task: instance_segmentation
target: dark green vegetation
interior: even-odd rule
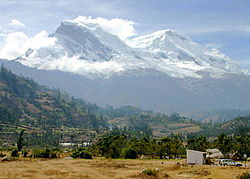
[[[234,154],[238,155],[239,158],[242,158],[244,154],[247,154],[247,156],[250,156],[250,135],[242,136],[233,136],[222,133],[223,134],[218,135],[214,140],[210,141],[203,135],[198,137],[189,137],[187,140],[187,148],[201,151],[205,151],[206,149],[217,148],[222,152],[224,156],[229,156],[230,154]]]
[[[41,158],[57,158],[57,154],[56,153],[58,152],[56,148],[52,150],[48,149],[33,149],[30,156],[28,157]],[[24,154],[23,152],[23,157],[25,157]]]
[[[213,140],[209,140],[204,136],[193,137],[189,136],[186,137],[177,135],[173,135],[168,137],[164,137],[160,139],[144,138],[139,139],[128,135],[123,134],[119,135],[110,135],[99,139],[99,141],[89,149],[93,154],[104,156],[108,158],[130,158],[132,159],[142,155],[159,158],[164,158],[165,155],[171,158],[181,157],[186,155],[186,148],[201,151],[206,151],[206,149],[217,148],[222,152],[224,156],[228,157],[233,154],[237,156],[238,158],[242,158],[244,154],[250,155],[250,136],[230,136],[223,133],[214,139]]]
[[[82,100],[72,98],[58,90],[52,90],[38,84],[31,79],[28,79],[21,76],[17,76],[2,66],[0,70],[0,144],[5,143],[10,141],[15,142],[21,130],[26,130],[23,136],[26,140],[26,145],[42,145],[46,144],[51,145],[55,145],[59,143],[59,141],[69,141],[73,142],[77,140],[75,136],[84,136],[92,131],[99,131],[107,129],[107,125],[102,116],[90,111],[93,105],[87,104]],[[19,148],[21,147],[19,143]]]
[[[138,157],[138,155],[142,155],[159,156],[159,158],[163,158],[163,156],[171,156],[175,158],[175,157],[183,155],[186,151],[184,145],[182,144],[183,140],[178,136],[165,137],[160,139],[143,138],[139,139],[134,137],[129,136],[129,135],[122,134],[120,135],[110,135],[99,139],[99,140],[96,144],[92,146],[90,150],[92,150],[95,155],[99,155],[104,156],[107,158],[128,158],[132,159]]]
[[[127,145],[128,141],[154,140],[158,144],[158,140],[164,139],[167,136],[176,136],[168,140],[175,144],[172,140],[179,141],[181,138],[181,144],[186,140],[184,136],[196,137],[203,134],[209,137],[217,136],[223,132],[226,134],[235,134],[239,136],[249,135],[250,116],[237,118],[223,123],[216,122],[202,123],[183,117],[178,114],[167,115],[143,110],[130,106],[125,106],[117,108],[110,106],[102,108],[94,104],[87,103],[83,100],[74,98],[59,90],[55,89],[50,89],[37,83],[31,79],[25,78],[14,74],[1,65],[0,72],[0,146],[12,146],[17,145],[17,150],[20,151],[26,147],[58,147],[60,143],[70,143],[78,145],[84,144],[84,142],[90,142],[94,143],[100,137],[109,134],[109,136],[118,136],[120,143],[120,138],[124,138],[122,145],[126,145],[125,148],[122,146],[117,148],[118,151],[112,151],[113,144],[106,148],[112,152],[107,155],[104,150],[101,154],[110,157],[116,157],[133,158],[142,151],[132,145]],[[112,140],[105,137],[103,140]],[[181,146],[178,150],[183,150]]]
[[[233,136],[222,134],[212,140],[208,140],[205,136],[202,135],[197,137],[174,135],[157,139],[144,137],[139,138],[126,134],[115,135],[111,134],[98,138],[98,140],[90,146],[86,147],[78,147],[74,149],[70,149],[71,157],[75,158],[92,159],[92,156],[102,156],[107,158],[111,158],[115,159],[119,158],[130,159],[134,159],[139,158],[144,159],[159,158],[157,159],[172,158],[181,158],[186,157],[186,148],[201,151],[206,151],[206,149],[217,148],[222,152],[225,158],[231,157],[242,160],[244,155],[250,156],[250,136]],[[56,148],[44,148],[24,149],[19,153],[17,149],[13,148],[12,150],[10,149],[12,157],[16,157],[20,156],[24,157],[43,158],[54,158],[58,157],[63,150]]]
[[[87,151],[85,150],[87,149],[81,148],[78,149],[74,151],[73,152],[71,156],[71,157],[76,158],[91,159],[92,159],[92,158],[91,154]]]
[[[34,158],[57,158],[57,154],[62,152],[56,148],[51,149],[45,148],[47,149],[34,148],[32,149],[30,149],[19,151],[16,149],[12,149],[14,150],[9,149],[11,152],[11,157],[18,158],[16,157],[20,157],[22,156],[24,158],[28,157],[31,158],[31,157]]]
[[[250,173],[247,172],[242,174],[238,176],[237,175],[237,179],[250,179]]]

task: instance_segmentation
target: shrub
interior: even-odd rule
[[[59,148],[56,147],[51,150],[51,151],[55,152],[59,152],[63,151]]]
[[[51,152],[50,154],[50,158],[57,158],[57,156],[55,152]]]
[[[145,169],[141,172],[144,174],[150,176],[158,176],[159,171],[155,169],[153,169],[147,168],[149,169]]]
[[[92,159],[92,156],[89,154],[91,153],[89,153],[83,149],[81,149],[81,148],[77,150],[72,153],[71,157],[76,158],[91,159]]]
[[[125,159],[136,159],[137,157],[137,151],[129,147],[127,149],[126,147],[123,151],[123,155]]]
[[[11,152],[11,156],[14,157],[18,157],[19,155],[18,151],[19,150],[15,149]]]
[[[36,158],[40,158],[41,154],[41,150],[37,149],[33,149],[32,154],[33,157]]]
[[[28,151],[24,150],[22,152],[23,157],[27,157],[28,153]]]
[[[50,150],[48,149],[46,149],[40,153],[40,158],[50,158]]]
[[[243,173],[240,175],[236,177],[239,179],[250,179],[250,173],[246,172],[247,173]]]
[[[6,155],[2,153],[0,153],[0,157],[5,157]]]
[[[32,154],[34,158],[57,158],[57,156],[55,152],[52,152],[48,149],[43,150],[45,149],[34,149],[33,152],[33,154]]]

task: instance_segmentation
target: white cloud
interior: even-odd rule
[[[81,23],[93,23],[98,24],[106,31],[113,34],[118,36],[120,39],[124,40],[129,37],[132,36],[136,35],[134,27],[135,23],[135,22],[129,20],[117,18],[111,19],[102,18],[102,17],[93,18],[90,16],[79,16],[71,21]]]
[[[26,46],[33,49],[37,49],[41,47],[50,46],[54,45],[56,41],[56,38],[51,37],[47,36],[50,35],[44,30],[38,33],[32,38],[28,39],[29,40],[25,43],[27,44]]]
[[[1,37],[5,37],[9,34],[8,33],[14,32],[12,30],[5,28],[4,28],[0,26],[0,37],[3,38]]]
[[[13,32],[13,31],[7,28],[4,28],[0,26],[0,32],[3,33],[7,34],[8,33]]]
[[[0,50],[0,58],[11,59],[13,59],[18,57],[24,54],[29,48],[36,49],[37,49],[41,47],[49,46],[53,45],[56,41],[56,39],[51,37],[48,37],[48,33],[46,31],[42,31],[37,34],[34,37],[30,38],[24,33],[22,32],[18,32],[10,33],[8,34],[2,47]]]
[[[14,26],[25,27],[25,25],[17,19],[12,19],[10,23],[9,24],[10,26]]]
[[[4,44],[2,49],[0,51],[0,58],[4,58],[9,59],[15,58],[22,54],[23,52],[23,48],[24,48],[22,44],[28,40],[28,37],[22,32],[14,32],[16,33],[12,33],[8,34],[5,40],[5,44]]]
[[[83,75],[92,74],[98,74],[102,76],[108,76],[112,74],[112,73],[116,73],[124,70],[122,66],[119,64],[113,61],[95,62],[90,62],[82,60],[79,60],[78,57],[74,57],[70,58],[66,57],[63,57],[63,58],[49,62],[43,66],[46,67],[43,69],[60,70],[75,73]]]
[[[26,60],[20,61],[22,64],[28,66],[46,70],[59,70],[61,71],[74,73],[82,75],[90,75],[90,77],[94,74],[99,76],[108,77],[114,73],[118,73],[119,72],[124,71],[123,65],[119,63],[112,61],[94,62],[90,61],[80,60],[78,56],[68,57],[69,56],[64,56],[61,58],[55,59],[37,58],[33,57]]]

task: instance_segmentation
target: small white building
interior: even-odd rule
[[[187,164],[190,165],[201,165],[205,164],[206,154],[206,152],[204,152],[192,150],[187,149]]]
[[[221,152],[220,150],[215,148],[216,149],[207,149],[206,152],[207,153],[206,157],[212,159],[221,158],[225,157],[224,156]]]
[[[63,147],[67,147],[80,146],[80,144],[72,143],[59,143],[59,145]]]
[[[76,143],[59,143],[60,146],[65,147],[71,147],[75,146],[82,147],[86,147],[90,146],[90,142],[83,142],[82,144]]]

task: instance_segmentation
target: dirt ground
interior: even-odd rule
[[[0,162],[0,179],[24,178],[41,179],[45,178],[56,179],[78,178],[95,179],[127,179],[131,178],[134,179],[138,178],[149,179],[165,178],[180,179],[233,179],[238,175],[246,171],[250,172],[250,168],[240,167],[203,166],[180,166],[176,165],[177,162],[184,163],[184,160],[129,160],[122,159],[116,160],[111,160],[99,158],[92,159],[94,160],[76,159],[67,160],[59,159],[47,160],[35,159],[30,159],[15,161]],[[148,176],[140,172],[148,168],[159,170],[158,176]]]

